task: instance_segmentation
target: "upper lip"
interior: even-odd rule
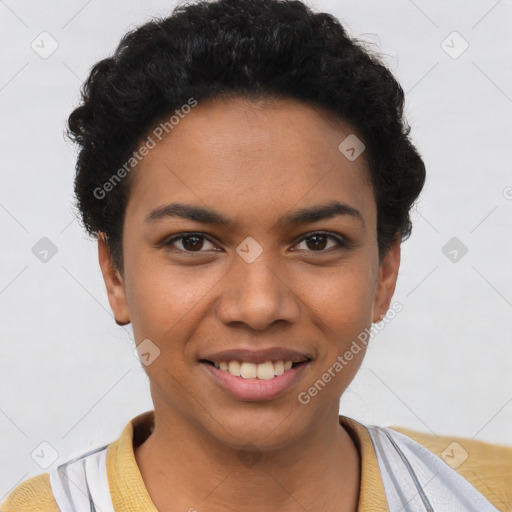
[[[199,359],[213,362],[226,361],[231,361],[235,360],[243,362],[250,362],[256,364],[262,363],[268,361],[285,361],[300,362],[312,359],[308,354],[280,347],[255,350],[251,349],[230,349],[208,354]]]

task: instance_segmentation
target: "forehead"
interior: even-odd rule
[[[156,207],[177,201],[200,204],[241,217],[263,220],[262,213],[283,212],[298,207],[338,200],[347,203],[370,216],[374,215],[375,205],[364,153],[352,162],[338,148],[348,136],[362,138],[351,124],[333,116],[322,109],[292,100],[257,100],[241,98],[225,100],[212,100],[201,102],[187,114],[182,114],[170,132],[158,141],[133,171],[131,188],[126,216],[141,218],[146,216]]]

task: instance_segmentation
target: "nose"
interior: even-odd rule
[[[291,324],[297,322],[299,315],[299,299],[294,290],[288,274],[285,276],[278,266],[269,262],[262,254],[254,261],[249,263],[238,257],[237,261],[223,282],[223,287],[218,304],[217,315],[224,324],[232,327],[244,325],[255,330],[264,330],[274,323],[286,322]]]

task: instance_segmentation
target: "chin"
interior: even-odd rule
[[[214,420],[203,426],[219,442],[235,449],[243,449],[250,445],[256,445],[260,451],[269,451],[279,449],[299,441],[305,434],[308,429],[309,420],[302,418],[298,414],[306,412],[302,406],[294,411],[291,406],[270,407],[268,403],[264,404],[244,403],[239,406],[238,410],[215,415]],[[311,418],[311,424],[315,419]]]

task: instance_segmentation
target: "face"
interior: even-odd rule
[[[117,320],[132,323],[136,344],[145,341],[151,363],[145,367],[150,381],[157,422],[169,418],[234,448],[251,442],[270,449],[300,440],[315,429],[321,418],[337,418],[339,399],[360,367],[365,351],[365,345],[339,368],[338,363],[361,333],[387,311],[394,289],[399,263],[399,241],[394,244],[381,265],[378,258],[376,204],[363,154],[352,162],[337,148],[348,135],[359,133],[349,123],[332,119],[322,110],[291,100],[263,100],[232,99],[200,103],[135,167],[123,232],[124,276],[112,266],[104,242],[99,242],[99,257],[111,305]],[[320,378],[326,384],[308,392]]]

